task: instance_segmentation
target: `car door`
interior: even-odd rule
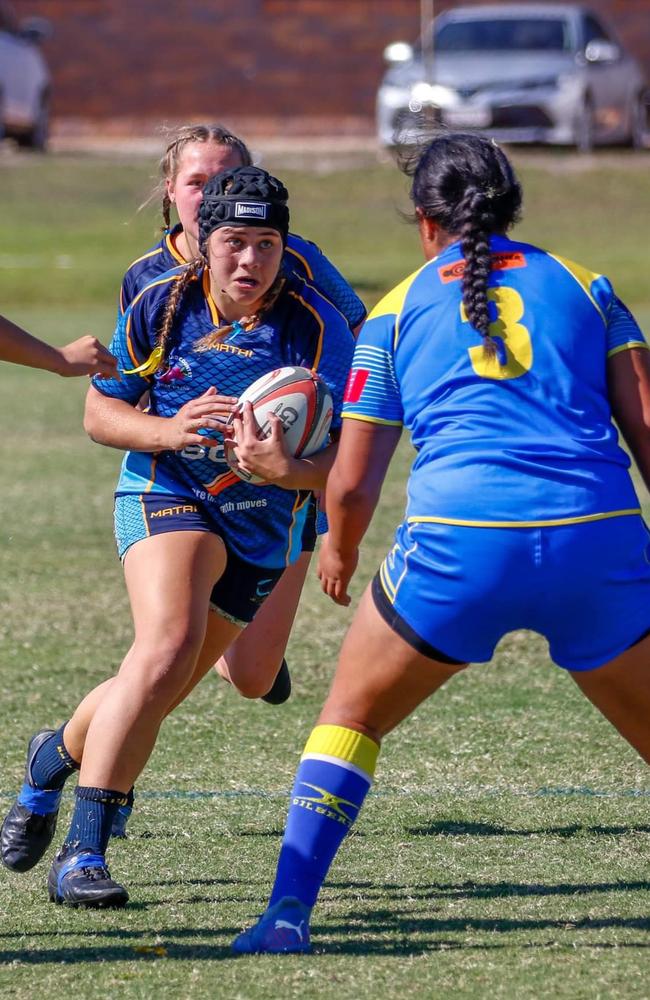
[[[594,15],[586,12],[583,17],[583,49],[585,56],[585,67],[589,91],[593,100],[594,122],[599,138],[615,138],[625,133],[627,125],[628,107],[630,98],[631,60],[625,54],[620,46]]]

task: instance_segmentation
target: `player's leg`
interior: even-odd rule
[[[650,635],[645,638],[605,665],[594,670],[570,672],[573,679],[581,690],[632,746],[636,749],[646,762],[650,763]]]
[[[191,677],[204,638],[211,590],[226,564],[226,550],[220,538],[205,531],[176,531],[147,538],[133,545],[125,558],[125,574],[135,626],[135,639],[119,671],[96,710],[88,729],[71,825],[62,850],[53,865],[47,887],[53,900],[90,905],[122,905],[128,897],[125,890],[111,880],[103,862],[113,817],[151,752],[161,723],[169,708]],[[237,634],[238,628],[224,619],[220,624],[223,650]]]
[[[218,662],[215,669],[246,698],[264,698],[273,688],[282,663],[300,599],[311,557],[311,552],[303,551],[297,561],[285,569],[279,581],[252,621]],[[288,697],[290,690],[290,681],[285,694],[284,701]]]
[[[305,951],[309,949],[309,915],[330,865],[346,833],[354,821],[370,788],[382,737],[409,715],[418,705],[466,665],[421,654],[386,623],[378,611],[368,587],[344,641],[332,687],[317,724],[307,742],[296,777],[272,895],[267,912],[253,929],[239,936],[233,946],[236,953],[267,951]]]

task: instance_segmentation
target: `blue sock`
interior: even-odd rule
[[[114,816],[118,808],[126,803],[127,793],[88,786],[78,786],[75,791],[76,800],[70,828],[61,852],[68,855],[81,851],[89,851],[95,854],[105,855],[109,839]]]
[[[70,755],[66,749],[63,738],[65,723],[48,739],[41,746],[35,755],[31,765],[30,777],[33,787],[43,790],[61,789],[69,775],[78,770],[80,765]]]
[[[340,726],[320,725],[315,728],[306,745],[296,777],[274,885],[269,904],[273,905],[285,896],[293,896],[311,908],[314,904],[323,881],[339,847],[355,819],[371,786],[379,748],[373,740],[355,731]]]

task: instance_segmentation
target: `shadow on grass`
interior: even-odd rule
[[[422,826],[406,828],[405,832],[414,836],[472,836],[483,837],[545,835],[569,838],[579,835],[618,836],[640,833],[650,833],[650,825],[616,826],[584,826],[580,824],[556,827],[549,826],[536,829],[509,828],[487,823],[480,823],[449,820],[440,820]]]
[[[448,917],[436,912],[453,899],[479,900],[532,896],[575,896],[583,894],[650,890],[650,881],[636,882],[531,884],[509,883],[451,883],[410,885],[359,883],[331,883],[328,890],[362,891],[368,905],[345,912],[345,917],[328,920],[321,928],[316,924],[316,951],[323,950],[326,954],[406,956],[441,951],[493,951],[497,949],[650,949],[650,940],[618,941],[619,932],[650,932],[650,918],[643,916],[588,916],[577,919],[533,917]],[[232,957],[228,943],[239,931],[240,927],[166,927],[158,925],[149,929],[105,928],[92,927],[92,942],[78,943],[89,928],[29,932],[24,926],[14,931],[0,931],[0,943],[20,942],[22,947],[0,948],[0,962],[33,965],[172,960],[221,961]],[[259,910],[260,898],[237,898],[236,903]],[[224,880],[193,880],[185,885],[224,885]],[[51,938],[56,947],[25,947],[26,942],[41,942]],[[413,908],[424,901],[435,901],[427,913]],[[128,909],[147,909],[149,904],[134,903]],[[586,940],[585,933],[598,934],[598,940]],[[615,932],[611,941],[601,939],[609,931]],[[345,903],[345,894],[338,894],[336,899]],[[194,903],[194,895],[180,902]],[[393,905],[380,905],[387,900],[393,900]],[[485,935],[485,941],[477,940],[477,935]]]

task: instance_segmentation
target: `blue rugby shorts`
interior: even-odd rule
[[[241,628],[250,623],[261,605],[270,594],[284,572],[284,568],[261,567],[243,560],[230,549],[226,539],[221,536],[199,501],[185,498],[152,494],[136,495],[116,495],[114,513],[115,534],[119,556],[122,561],[130,547],[135,543],[152,535],[178,531],[201,531],[219,534],[227,550],[226,569],[213,588],[210,601],[211,608]]]
[[[374,603],[383,618],[416,649],[433,658],[460,663],[490,661],[499,640],[509,632],[521,629],[536,631],[548,640],[551,659],[558,665],[572,671],[591,670],[605,664],[630,647],[650,630],[650,532],[639,515],[630,515],[588,522],[540,527],[467,527],[427,522],[403,522],[397,529],[394,545],[381,566],[373,584]]]

